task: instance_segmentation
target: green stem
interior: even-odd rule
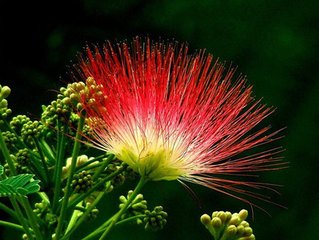
[[[0,146],[4,157],[8,164],[10,171],[11,175],[16,175],[16,170],[14,164],[14,163],[11,157],[8,149],[6,145],[1,131],[0,132]]]
[[[82,129],[83,129],[85,118],[81,116],[78,123],[78,126],[76,134],[75,141],[72,153],[72,159],[66,186],[66,189],[62,203],[62,204],[59,221],[58,220],[58,225],[56,231],[56,238],[59,239],[62,232],[63,224],[66,216],[67,208],[72,189],[71,186],[72,181],[75,170],[77,159],[79,153],[80,147],[81,141],[80,143],[81,133]]]
[[[11,198],[9,198],[14,209],[17,214],[17,217],[19,221],[23,227],[26,233],[29,238],[29,239],[33,239],[33,237],[30,231],[30,228],[29,228],[27,220],[25,219],[21,210],[15,198],[9,197]]]
[[[45,176],[45,181],[46,179],[45,183],[48,184],[49,182],[49,173],[47,164],[42,150],[40,147],[38,140],[35,138],[33,138],[33,140],[39,153],[43,168],[44,168]]]
[[[48,158],[48,162],[49,166],[50,166],[54,165],[56,161],[55,158],[54,154],[51,148],[45,140],[44,138],[41,138],[40,142],[42,146],[41,148],[44,152],[47,158]]]
[[[76,168],[77,171],[79,171],[83,169],[87,170],[88,169],[95,168],[101,165],[102,161],[102,160],[105,156],[105,154],[101,155],[90,160],[77,167]],[[94,162],[99,162],[94,164],[93,164]],[[88,166],[89,166],[89,168],[85,168]]]
[[[98,228],[94,230],[95,231],[91,233],[82,239],[83,240],[89,240],[96,237],[98,235],[102,233],[103,233],[104,229],[109,225],[112,220],[112,218],[116,215],[114,215],[110,218],[99,227]]]
[[[142,176],[133,192],[119,211],[111,218],[100,227],[86,237],[81,240],[86,240],[90,239],[94,237],[103,231],[104,228],[106,227],[102,235],[99,239],[101,240],[105,239],[105,238],[118,221],[119,219],[122,215],[130,206],[130,205],[135,198],[138,194],[142,188],[148,180],[145,176]]]
[[[111,230],[118,220],[122,215],[129,207],[132,202],[138,194],[144,185],[147,181],[148,180],[144,177],[146,176],[142,176],[136,187],[131,195],[127,200],[118,213],[113,217],[111,222],[106,229],[100,238],[100,240],[103,240]]]
[[[73,212],[67,227],[65,233],[68,233],[76,223],[78,219],[79,219],[81,214],[83,214],[82,211],[75,208]],[[77,205],[80,209],[80,205],[82,205],[82,202],[81,202]]]
[[[58,124],[57,143],[57,151],[56,164],[54,170],[53,178],[54,182],[54,193],[53,198],[52,209],[53,213],[56,213],[59,199],[60,199],[61,188],[62,174],[63,162],[65,146],[65,142],[66,138],[65,134],[61,132],[61,128],[60,123],[58,120]]]
[[[29,149],[29,153],[31,157],[31,159],[30,170],[35,174],[38,179],[45,183],[46,182],[45,178],[45,174],[42,167],[41,168],[41,163],[36,155]]]
[[[41,233],[40,233],[35,216],[32,210],[29,202],[27,198],[21,197],[17,198],[24,208],[27,214],[29,221],[30,224],[36,236],[36,239],[42,239]],[[8,149],[4,141],[1,130],[0,132],[0,145],[4,156],[9,166],[10,171],[12,175],[16,175],[16,170]],[[11,198],[11,201],[16,211],[19,216],[19,220],[27,232],[27,234],[29,230],[27,224],[26,224],[22,213],[15,199]],[[27,235],[30,235],[30,231],[29,234]]]
[[[0,132],[0,146],[2,150],[3,155],[7,162],[8,163],[11,174],[12,175],[16,175],[16,170],[14,164],[12,160],[8,149],[4,141],[3,136],[1,130]],[[28,225],[25,220],[22,212],[18,204],[14,198],[10,198],[10,200],[17,214],[18,219],[24,228],[28,236],[32,238]],[[25,208],[25,203],[23,205]],[[39,239],[41,239],[40,237]]]
[[[5,221],[0,220],[0,225],[11,228],[22,231],[24,231],[24,228],[20,225]]]
[[[97,169],[92,178],[94,179],[92,180],[96,180],[105,169],[108,164],[112,161],[114,160],[115,156],[112,154],[110,154],[107,158],[107,159],[103,161],[102,165]]]
[[[3,140],[3,137],[1,131],[0,132],[0,145],[6,160],[7,160],[10,170],[12,175],[16,175],[16,172],[14,164],[12,165],[13,162],[11,158],[8,150]],[[33,171],[39,179],[43,182],[46,182],[42,180],[46,179],[43,176],[44,174],[42,169],[38,162],[37,158],[33,152],[29,150],[30,155],[31,153],[32,159],[32,164],[33,168],[32,169]],[[16,132],[16,131],[11,128],[10,124],[6,121],[4,121],[5,124],[9,131],[13,132],[15,134],[20,145],[25,148],[28,148],[25,143],[21,140],[19,135]],[[13,173],[11,170],[13,170],[14,169]]]
[[[18,199],[20,203],[21,203],[25,210],[28,218],[29,220],[30,225],[32,228],[37,240],[41,240],[43,239],[38,225],[38,221],[37,218],[32,210],[32,209],[28,200],[26,197],[19,197]]]
[[[122,220],[117,222],[115,225],[115,226],[119,226],[118,225],[133,221],[138,219],[143,218],[147,215],[143,214],[140,214],[140,215],[133,216]]]
[[[37,192],[37,193],[45,203],[49,205],[50,203],[50,201],[46,193],[44,192]]]
[[[87,217],[93,209],[98,203],[106,193],[107,192],[100,192],[99,194],[93,202],[89,207],[83,214],[80,218],[72,228],[61,240],[65,240],[69,238],[69,237],[83,222],[83,221],[87,219]]]
[[[95,168],[96,169],[102,165],[102,162],[97,161],[99,160],[95,160],[90,163],[92,164],[88,164],[84,163],[87,165],[83,166],[81,165],[76,168],[76,172],[79,172],[84,170],[87,171],[93,169],[94,169],[95,172]]]
[[[2,203],[0,201],[0,209],[6,212],[13,217],[17,219],[18,218],[16,212],[14,211],[13,210]]]

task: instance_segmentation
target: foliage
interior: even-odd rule
[[[34,175],[30,174],[20,174],[18,175],[9,177],[4,179],[0,181],[0,197],[7,197],[17,195],[26,196],[26,195],[38,192],[40,189],[40,187],[38,183],[41,181],[37,180],[34,180]],[[4,171],[4,167],[0,165],[0,175],[3,175]]]

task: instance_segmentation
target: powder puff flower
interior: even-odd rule
[[[248,150],[272,141],[276,132],[268,133],[270,127],[255,128],[257,125],[274,111],[252,97],[252,86],[247,86],[244,76],[234,77],[235,70],[231,68],[227,69],[210,55],[201,50],[189,56],[187,45],[156,43],[151,43],[148,38],[144,43],[137,37],[130,46],[124,42],[115,47],[108,43],[100,50],[87,48],[86,55],[78,66],[81,78],[97,83],[88,86],[98,86],[100,93],[88,102],[83,98],[82,103],[90,125],[94,133],[91,141],[97,148],[113,154],[142,176],[154,181],[165,180],[176,180],[203,185],[210,188],[244,200],[232,192],[260,198],[264,198],[245,187],[260,188],[269,188],[267,184],[243,180],[241,177],[250,176],[250,172],[257,172],[282,168],[281,158],[275,156],[281,149],[275,148],[263,150],[248,156],[243,154]],[[95,92],[93,87],[90,91]]]

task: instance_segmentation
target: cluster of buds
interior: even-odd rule
[[[147,210],[147,202],[142,194],[138,194],[131,203],[130,206],[126,212],[122,215],[122,219],[123,219],[134,216],[143,215],[144,215],[146,210]],[[127,201],[131,196],[133,192],[134,191],[130,190],[127,195],[127,197],[123,196],[123,195],[119,197],[120,202],[121,202],[119,206],[121,209],[125,205]],[[137,218],[136,222],[137,224],[141,224],[143,222],[141,218]]]
[[[11,93],[11,89],[7,86],[1,86],[0,84],[0,118],[5,118],[9,115],[10,115],[12,111],[8,107],[8,101],[6,99],[10,94]]]
[[[57,217],[56,215],[51,213],[49,204],[45,201],[42,201],[38,203],[35,203],[33,211],[39,218],[44,220],[50,226],[55,226],[57,222]]]
[[[13,117],[11,121],[10,122],[10,127],[19,135],[21,135],[21,131],[23,127],[23,125],[31,121],[30,118],[25,115],[18,115],[14,117]]]
[[[65,122],[67,118],[68,119],[70,115],[71,109],[69,105],[63,103],[61,99],[57,98],[59,99],[52,101],[50,105],[46,106],[42,106],[43,111],[41,116],[41,120],[47,125],[50,126],[54,126],[58,120],[59,121]]]
[[[98,195],[99,194],[98,191],[96,191],[91,194],[82,202],[84,210],[90,209],[92,204],[96,199],[96,198]],[[87,219],[88,221],[96,219],[99,213],[99,210],[96,206],[92,208],[88,215]]]
[[[42,106],[43,111],[41,117],[41,121],[47,126],[55,126],[58,121],[65,123],[71,126],[70,130],[74,130],[77,125],[79,118],[78,112],[79,114],[83,107],[81,102],[85,101],[91,105],[93,105],[97,100],[102,102],[105,98],[101,90],[101,87],[96,84],[93,78],[88,78],[85,83],[83,82],[76,82],[68,84],[66,87],[61,87],[58,95],[56,100],[52,101],[48,106]],[[85,125],[82,134],[87,136],[91,134],[91,130],[86,123]],[[99,109],[100,110],[106,111],[104,109]],[[85,120],[89,122],[89,119]]]
[[[122,167],[123,163],[118,160],[116,160],[109,164],[108,165],[106,169],[105,168],[105,173],[108,175],[116,171]],[[124,171],[123,173],[116,175],[111,181],[112,189],[113,189],[123,184],[125,180],[125,176]]]
[[[23,149],[19,149],[15,154],[11,154],[10,156],[13,161],[16,171],[19,174],[31,173],[30,166],[30,159],[29,150],[25,148]],[[6,175],[11,175],[11,172],[8,163],[5,163],[4,166],[5,171]]]
[[[226,211],[227,212],[221,211],[217,211],[213,212],[212,217],[207,214],[202,215],[200,219],[205,226],[214,238],[216,240],[256,240],[252,229],[247,221],[245,221],[248,215],[248,210],[242,210],[238,213],[233,213]]]
[[[84,136],[85,136],[89,138],[91,136],[92,132],[92,130],[87,123],[88,121],[88,119],[85,119],[85,123],[81,132],[81,135]],[[77,125],[80,118],[80,116],[79,115],[75,113],[71,113],[69,121],[70,125],[75,129]],[[90,145],[83,145],[83,147],[87,147]]]
[[[44,128],[44,125],[39,121],[31,121],[31,120],[23,124],[21,131],[21,135],[23,139],[26,143],[32,143],[32,142],[34,138],[38,138],[42,132]]]
[[[52,112],[54,111],[58,114],[64,114],[70,112],[70,108],[76,109],[76,111],[82,110],[82,106],[80,102],[85,101],[86,103],[93,104],[98,100],[102,101],[106,98],[101,90],[101,86],[96,84],[95,80],[91,77],[88,77],[85,83],[80,81],[68,84],[66,87],[61,87],[56,101],[53,101],[46,111]]]
[[[77,110],[82,110],[83,107],[81,103],[78,103],[83,101],[87,104],[98,111],[106,111],[106,109],[102,107],[101,108],[101,104],[106,98],[106,97],[103,93],[102,89],[102,85],[98,85],[92,77],[87,77],[85,85],[83,82],[73,83],[75,86],[71,92],[70,96],[70,100],[75,99],[77,100]]]
[[[67,87],[61,87],[60,90],[59,94],[57,95],[57,99],[51,102],[51,104],[47,106],[43,106],[43,111],[41,119],[47,124],[52,125],[54,125],[58,119],[59,120],[64,122],[68,122],[73,112],[73,109],[78,107],[78,102],[79,104],[80,97],[79,93],[83,91],[86,87],[85,83],[83,82],[75,82],[67,85]]]
[[[138,194],[133,200],[130,204],[129,207],[126,212],[122,215],[122,219],[127,219],[127,218],[136,216],[136,223],[139,224],[144,224],[144,226],[145,230],[149,230],[156,231],[163,229],[167,222],[167,218],[168,214],[164,211],[162,206],[156,206],[152,211],[148,210],[147,202],[144,198],[142,194]],[[128,200],[134,192],[130,190],[125,198],[123,195],[119,197],[121,203],[120,203],[119,207],[122,208],[125,206]]]
[[[6,145],[9,149],[13,151],[17,148],[17,144],[18,140],[16,135],[13,133],[9,131],[6,131],[2,132],[2,135]]]
[[[161,206],[156,206],[153,210],[153,211],[146,210],[145,212],[145,216],[143,220],[143,221],[145,224],[145,230],[149,230],[156,231],[163,229],[167,222],[167,216],[168,216],[167,212],[163,211],[163,207]]]
[[[56,100],[52,101],[49,106],[42,106],[43,110],[42,114],[41,119],[46,125],[53,126],[55,125],[57,121],[68,122],[74,112],[73,111],[74,107],[76,109],[80,99],[80,94],[86,87],[85,82],[74,82],[76,83],[71,83],[66,86],[68,87],[61,87],[58,95]]]
[[[81,171],[80,173],[76,174],[74,174],[73,179],[71,184],[72,188],[73,189],[75,193],[80,193],[85,192],[92,187],[93,183],[92,176],[86,171]]]
[[[99,209],[95,207],[89,212],[89,214],[87,219],[88,221],[93,220],[97,218],[99,213]],[[87,204],[87,209],[90,205],[91,204]]]
[[[18,173],[28,173],[30,172],[29,167],[30,163],[30,159],[29,150],[25,148],[23,149],[19,149],[17,153],[15,155],[16,169]]]

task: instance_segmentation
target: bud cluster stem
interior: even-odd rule
[[[66,212],[71,192],[71,185],[73,177],[75,171],[76,163],[80,148],[80,144],[81,132],[83,128],[85,120],[85,119],[82,115],[79,120],[75,141],[72,153],[72,160],[70,168],[67,182],[66,187],[66,191],[63,199],[62,204],[60,215],[56,232],[56,236],[58,240],[61,234],[64,221],[66,216]]]

